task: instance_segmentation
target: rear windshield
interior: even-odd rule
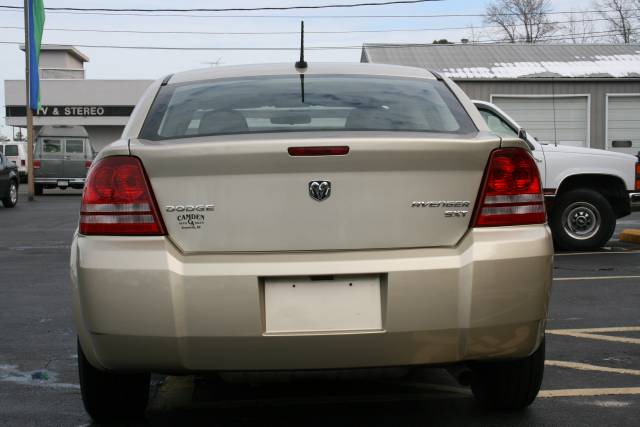
[[[356,76],[305,76],[304,81],[299,77],[266,76],[257,78],[222,79],[202,82],[164,86],[160,90],[144,123],[140,139],[159,140],[215,135],[279,132],[332,131],[409,131],[454,134],[465,134],[477,131],[466,111],[444,83],[434,80]]]
[[[18,150],[18,146],[16,145],[6,145],[5,148],[5,155],[8,156],[17,156],[19,155]]]

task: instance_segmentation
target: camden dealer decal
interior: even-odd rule
[[[165,206],[165,211],[169,213],[176,213],[176,221],[182,230],[186,230],[190,229],[197,230],[201,229],[206,223],[207,217],[207,213],[215,210],[213,204],[199,204],[197,205],[173,205]]]
[[[177,219],[178,223],[183,230],[188,229],[199,229],[205,224],[206,218],[204,214],[198,214],[193,213],[189,214],[184,214],[178,215]]]

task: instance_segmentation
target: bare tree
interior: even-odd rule
[[[27,138],[23,135],[22,128],[19,127],[15,135],[14,136],[14,140],[17,141],[25,141],[26,139]]]
[[[501,32],[504,33],[506,40],[512,43],[519,42],[534,43],[542,41],[556,30],[557,26],[549,18],[548,14],[551,10],[550,0],[495,0],[487,6],[485,13],[485,22],[489,24],[495,24],[501,28]]]
[[[599,10],[601,15],[606,21],[608,29],[612,34],[611,38],[615,41],[621,41],[627,44],[634,42],[637,34],[637,24],[634,22],[639,18],[638,10],[640,7],[640,0],[599,0],[594,2],[594,6]]]
[[[593,34],[594,32],[594,19],[592,13],[581,11],[573,11],[565,16],[566,24],[565,28],[567,33],[568,41],[575,44],[581,44],[593,42],[597,39]]]
[[[467,27],[467,32],[465,37],[468,41],[468,43],[476,43],[480,42],[484,39],[491,39],[495,37],[495,32],[488,30],[483,29],[482,27],[477,27],[472,24]]]

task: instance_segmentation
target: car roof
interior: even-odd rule
[[[52,125],[42,126],[41,131],[37,133],[37,137],[73,137],[88,138],[89,136],[86,130],[83,126],[68,126],[64,125],[60,126]]]
[[[273,76],[288,75],[293,76],[302,75],[361,75],[431,79],[435,79],[435,75],[428,70],[421,68],[382,64],[360,63],[315,63],[309,62],[308,67],[304,69],[296,69],[293,62],[286,63],[242,65],[213,67],[177,73],[169,77],[167,84],[175,84],[227,78],[242,77]]]

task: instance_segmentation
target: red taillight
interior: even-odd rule
[[[640,162],[637,162],[635,166],[635,190],[640,190]]]
[[[105,158],[97,162],[89,172],[83,193],[80,217],[80,233],[87,235],[165,235],[164,226],[161,220],[152,191],[142,165],[138,158],[129,156],[115,156]]]
[[[317,156],[340,155],[345,155],[349,153],[349,146],[313,146],[309,147],[289,147],[288,150],[289,155],[294,156]]]
[[[496,150],[491,153],[476,211],[474,225],[478,227],[489,226],[502,226],[532,224],[538,224],[546,222],[546,216],[539,172],[532,157],[526,150],[519,148],[506,148]]]
[[[39,160],[34,160],[33,163],[33,168],[35,169],[39,169],[41,166],[41,161]]]
[[[26,165],[26,161],[23,159],[21,159],[21,166],[24,167]]]
[[[92,163],[92,161],[88,160],[84,163],[86,169],[89,169],[91,167]]]

